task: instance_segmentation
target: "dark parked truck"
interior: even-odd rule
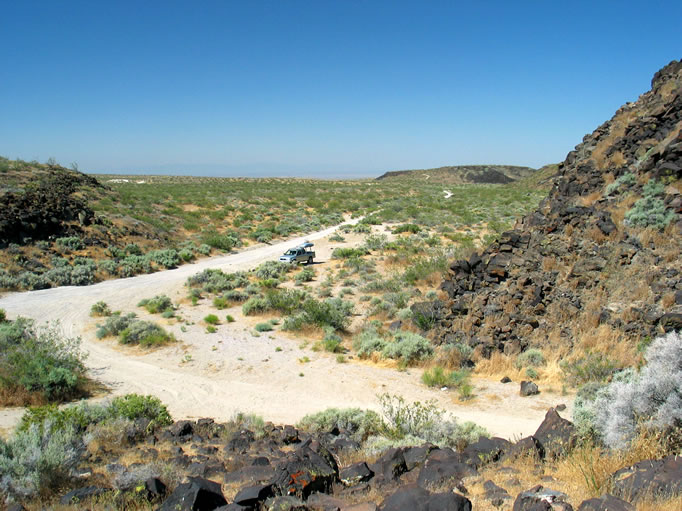
[[[292,264],[304,262],[311,265],[315,256],[315,252],[310,250],[311,246],[312,248],[314,243],[306,242],[305,243],[287,250],[283,255],[279,257],[279,261]]]

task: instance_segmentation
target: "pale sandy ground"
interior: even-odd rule
[[[355,361],[339,364],[334,355],[299,347],[302,341],[277,331],[255,335],[252,328],[254,319],[241,317],[240,308],[218,311],[205,299],[196,308],[184,302],[177,314],[192,322],[182,333],[179,322],[152,317],[176,335],[180,343],[150,352],[118,345],[114,340],[97,340],[94,333],[98,319],[89,317],[90,305],[102,299],[114,310],[133,311],[143,318],[149,317],[143,309],[136,307],[139,300],[166,293],[176,304],[187,297],[186,278],[207,268],[218,268],[228,272],[251,269],[263,261],[276,258],[287,248],[306,240],[315,241],[318,274],[329,262],[332,249],[340,244],[327,241],[335,228],[279,243],[251,248],[239,253],[209,258],[171,270],[131,278],[107,281],[86,287],[67,287],[3,295],[0,304],[11,319],[19,315],[32,318],[39,322],[59,320],[66,335],[81,336],[90,374],[109,388],[111,396],[129,393],[153,394],[166,403],[174,419],[211,417],[219,421],[228,420],[238,411],[258,414],[275,423],[295,423],[306,414],[330,407],[354,407],[378,409],[377,395],[386,392],[402,396],[409,401],[435,399],[439,405],[463,421],[473,421],[487,428],[491,434],[512,439],[532,434],[540,424],[548,407],[565,402],[569,407],[563,416],[570,417],[571,398],[546,393],[521,399],[518,394],[519,382],[504,385],[497,382],[474,380],[476,399],[465,404],[456,403],[456,393],[426,388],[420,381],[421,369],[414,369],[404,372]],[[0,409],[0,428],[6,431],[15,425],[23,409]],[[208,313],[217,313],[222,321],[217,333],[208,334],[201,319]],[[225,314],[231,314],[238,320],[233,323],[224,322]]]

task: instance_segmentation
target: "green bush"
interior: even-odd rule
[[[144,307],[150,314],[162,313],[166,311],[174,311],[174,308],[170,298],[165,295],[158,295],[154,297],[149,299],[143,299],[138,303],[138,307]]]
[[[436,366],[423,372],[421,379],[425,385],[432,387],[451,387],[458,388],[461,386],[469,383],[470,372],[466,370],[452,371],[446,371],[442,366]]]
[[[259,323],[255,325],[254,329],[258,332],[265,332],[272,331],[274,328],[272,324],[268,322],[262,322],[264,323]]]
[[[3,323],[7,321],[6,311],[4,309],[0,309],[0,323]]]
[[[429,341],[420,335],[405,331],[402,331],[395,334],[393,342],[387,343],[382,350],[382,355],[387,358],[395,359],[399,359],[408,364],[431,357],[433,353],[433,349]]]
[[[211,293],[218,293],[231,290],[248,285],[248,279],[245,272],[225,273],[218,269],[207,269],[188,278],[187,283],[188,287],[200,287],[204,292]]]
[[[226,321],[229,323],[235,322],[235,318],[233,316],[229,315],[226,316]]]
[[[259,296],[255,296],[250,298],[243,304],[242,309],[242,313],[247,316],[254,314],[258,314],[262,313],[266,311],[268,307],[268,303],[264,297]]]
[[[134,243],[130,243],[132,244],[128,244],[124,247],[124,251],[129,255],[135,255],[139,256],[143,255],[142,249],[136,244]]]
[[[333,250],[332,254],[332,258],[337,259],[341,259],[358,258],[368,254],[369,252],[367,249],[363,248],[340,247]]]
[[[63,336],[57,323],[36,328],[31,320],[19,318],[14,321],[4,321],[0,323],[0,386],[10,394],[14,391],[22,389],[30,393],[36,393],[49,401],[63,401],[82,394],[85,381],[85,368],[83,362],[84,356],[80,350],[80,338],[67,338]]]
[[[169,269],[175,268],[181,261],[180,257],[177,251],[173,249],[163,249],[161,250],[155,250],[148,253],[145,257],[152,261],[158,265],[163,267]]]
[[[219,317],[214,314],[210,314],[206,316],[203,319],[206,323],[211,325],[215,325],[219,323]]]
[[[541,366],[545,364],[545,360],[544,356],[540,350],[533,348],[531,348],[518,355],[518,356],[515,362],[515,368],[520,369],[527,367],[537,367]]]
[[[421,231],[421,227],[415,224],[403,224],[397,226],[393,228],[393,234],[397,234],[406,232],[416,234]]]
[[[636,184],[636,178],[634,174],[630,172],[626,172],[612,183],[607,186],[605,190],[605,195],[611,195],[622,187],[630,187]]]
[[[316,275],[316,271],[312,268],[305,268],[298,273],[297,273],[294,279],[297,284],[301,284],[305,282],[309,282],[313,280]]]
[[[227,252],[231,251],[232,249],[241,245],[239,238],[234,234],[219,234],[214,231],[203,234],[202,244]]]
[[[136,320],[136,313],[129,313],[123,316],[120,312],[116,312],[109,316],[104,324],[98,326],[96,333],[96,337],[99,339],[110,336],[114,336],[118,335],[132,324],[132,322]]]
[[[225,297],[215,297],[213,300],[213,306],[220,310],[224,309],[228,307],[228,299]]]
[[[323,339],[321,344],[325,351],[332,353],[339,353],[343,351],[342,342],[342,338],[338,335],[332,331],[327,331]]]
[[[157,324],[151,322],[139,320],[134,320],[127,328],[120,332],[118,341],[122,344],[138,344],[144,347],[159,346],[175,341],[174,335],[170,334]]]
[[[61,489],[71,480],[72,472],[81,460],[85,451],[86,433],[110,424],[120,430],[124,426],[138,420],[146,420],[148,429],[171,424],[172,420],[165,406],[156,397],[132,394],[115,398],[110,404],[94,405],[84,403],[60,409],[53,405],[31,408],[24,414],[16,431],[8,440],[0,439],[0,493],[21,500],[32,499]]]
[[[654,227],[661,230],[665,228],[675,217],[675,213],[666,207],[663,201],[659,197],[648,196],[638,200],[633,206],[625,215],[625,222],[627,225],[643,227]]]
[[[99,301],[94,304],[91,307],[90,315],[96,317],[106,317],[111,316],[112,312],[107,304],[103,301]]]
[[[75,236],[69,237],[62,237],[56,239],[56,243],[59,248],[66,250],[81,250],[84,246],[82,241],[79,237]]]
[[[345,240],[345,238],[339,234],[337,233],[336,233],[329,237],[329,241],[334,242],[344,242]]]
[[[577,386],[592,382],[602,383],[608,381],[612,375],[621,370],[623,368],[618,363],[602,353],[596,353],[588,351],[582,356],[570,362],[566,361],[561,362],[560,365],[567,383],[573,386]]]
[[[468,444],[476,441],[482,436],[487,436],[486,430],[470,422],[458,424],[456,420],[446,415],[445,411],[437,407],[434,401],[407,403],[402,397],[383,393],[379,398],[382,414],[385,420],[385,435],[391,439],[411,438],[411,440],[419,439],[423,441],[414,443],[432,442],[437,445],[462,449]]]
[[[340,409],[336,408],[330,408],[320,412],[306,415],[297,425],[300,429],[313,433],[327,433],[337,428],[348,432],[352,439],[357,442],[363,442],[370,436],[378,434],[384,430],[383,422],[380,416],[374,411],[351,408]]]
[[[353,338],[353,348],[360,358],[368,358],[375,352],[382,352],[387,344],[387,342],[377,331],[372,325],[367,327],[360,333]]]
[[[295,266],[284,262],[276,261],[266,261],[257,267],[254,272],[259,279],[275,279],[280,281],[284,279],[287,273],[292,270]]]

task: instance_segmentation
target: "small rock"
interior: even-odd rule
[[[520,385],[520,395],[525,397],[528,396],[539,394],[539,390],[537,385],[531,381],[522,381]]]
[[[507,376],[505,376],[499,381],[504,384],[512,382],[511,378]]]
[[[593,498],[582,502],[578,508],[578,511],[635,511],[635,507],[631,504],[614,496],[606,494],[598,498]]]

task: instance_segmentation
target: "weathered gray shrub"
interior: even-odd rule
[[[393,342],[387,343],[382,350],[382,355],[387,358],[395,359],[399,359],[408,364],[428,358],[433,354],[433,349],[428,340],[421,336],[412,332],[406,331],[400,331],[395,334]]]
[[[364,442],[369,436],[381,433],[383,429],[383,422],[380,416],[376,412],[369,410],[364,410],[357,408],[346,408],[342,409],[334,408],[330,408],[320,412],[306,415],[298,424],[299,428],[312,433],[322,433],[329,432],[336,428],[347,431],[355,442]]]
[[[635,436],[640,427],[663,431],[679,432],[682,427],[682,337],[679,332],[671,332],[657,339],[647,348],[645,356],[647,363],[639,372],[631,377],[616,378],[597,395],[593,405],[595,430],[607,446],[614,448],[625,448]]]

